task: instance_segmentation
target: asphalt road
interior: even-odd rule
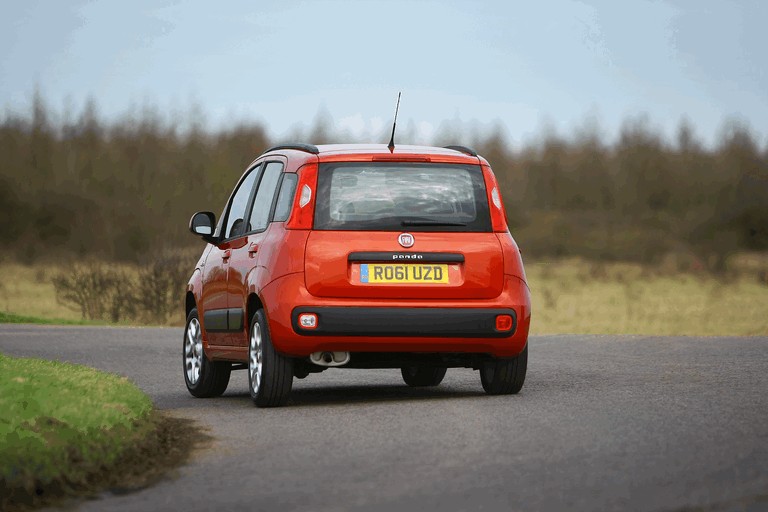
[[[209,510],[420,510],[655,510],[659,511],[768,510],[768,338],[674,338],[631,336],[544,336],[531,338],[528,380],[519,396],[489,397],[483,395],[478,372],[450,369],[442,386],[429,390],[407,388],[396,370],[332,370],[295,381],[292,399],[287,408],[254,409],[247,392],[245,372],[235,372],[226,395],[217,399],[195,399],[186,392],[181,371],[181,329],[56,327],[0,325],[0,351],[8,354],[66,360],[128,376],[153,398],[159,407],[196,420],[209,429],[216,441],[179,471],[178,477],[129,495],[110,495],[77,506],[82,511]]]

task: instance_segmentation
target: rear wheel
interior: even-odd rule
[[[446,374],[447,369],[444,367],[434,367],[410,366],[401,368],[401,371],[404,382],[408,385],[414,387],[436,386],[440,384]]]
[[[527,366],[527,344],[524,349],[517,357],[510,359],[502,359],[484,363],[480,370],[481,383],[486,393],[492,395],[517,394],[523,386],[526,374]]]
[[[204,353],[202,338],[202,328],[200,324],[197,309],[192,309],[188,315],[184,337],[183,352],[184,378],[188,390],[194,397],[205,398],[220,396],[227,389],[231,371],[231,363],[210,361]]]
[[[279,354],[272,345],[267,322],[263,309],[259,309],[254,315],[251,324],[249,340],[249,357],[248,378],[251,397],[257,407],[273,407],[284,405],[291,391],[294,372],[293,359]]]

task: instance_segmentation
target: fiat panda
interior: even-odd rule
[[[509,230],[500,190],[489,163],[470,148],[455,145],[444,148],[415,146],[291,144],[273,147],[253,161],[237,183],[217,222],[212,212],[195,212],[189,223],[190,231],[208,242],[189,281],[186,293],[186,326],[183,338],[183,375],[189,392],[196,397],[213,397],[224,393],[233,370],[245,369],[252,400],[259,407],[279,406],[287,402],[294,380],[331,368],[395,368],[408,386],[438,386],[449,368],[471,368],[479,371],[482,388],[491,395],[519,393],[523,385],[527,366],[527,343],[531,311],[530,297],[520,252]]]

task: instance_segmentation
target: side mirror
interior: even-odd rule
[[[211,212],[196,212],[191,218],[189,224],[189,228],[192,233],[199,236],[208,243],[214,243],[215,241],[213,236],[215,228],[215,215]]]

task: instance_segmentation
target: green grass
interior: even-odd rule
[[[150,419],[153,408],[151,400],[133,384],[125,378],[81,366],[59,362],[10,357],[0,354],[0,498],[0,509],[14,504],[14,499],[37,499],[40,492],[55,494],[67,489],[86,486],[89,479],[114,463],[128,449],[141,442],[142,438],[152,433],[154,426]]]
[[[0,323],[23,324],[57,325],[102,325],[103,322],[90,321],[86,320],[78,320],[55,318],[45,318],[21,315],[0,311]]]

